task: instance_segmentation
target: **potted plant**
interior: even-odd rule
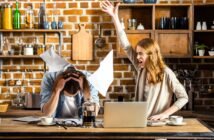
[[[197,45],[195,46],[198,52],[199,56],[204,56],[205,50],[205,49],[209,47],[204,44],[200,44],[202,45]]]

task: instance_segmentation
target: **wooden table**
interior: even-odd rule
[[[208,127],[198,120],[193,118],[190,118],[183,120],[188,124],[183,126],[166,126],[156,127],[134,128],[90,128],[72,127],[68,127],[68,129],[64,129],[63,127],[55,126],[39,126],[36,124],[30,124],[23,122],[13,121],[12,118],[1,118],[0,129],[0,139],[12,138],[13,139],[36,138],[51,139],[51,138],[55,139],[59,138],[80,139],[140,139],[165,138],[169,139],[173,138],[186,139],[193,139],[197,138],[210,139],[214,139],[214,134]]]

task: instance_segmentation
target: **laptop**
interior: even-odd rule
[[[104,107],[104,120],[103,124],[104,128],[122,128],[127,127],[125,128],[131,127],[135,128],[136,127],[146,127],[147,125],[147,102],[105,102]]]

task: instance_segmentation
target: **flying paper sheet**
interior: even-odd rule
[[[109,87],[113,80],[113,49],[112,51],[108,53],[108,54],[100,64],[100,66],[88,79],[91,84],[104,96],[106,96],[107,91]]]
[[[66,66],[71,64],[68,62],[63,58],[57,54],[55,52],[52,46],[50,49],[46,51],[42,54],[40,56],[46,63],[49,69],[49,72],[59,71],[63,69],[64,69],[65,65]]]

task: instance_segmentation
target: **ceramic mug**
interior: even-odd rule
[[[42,124],[43,124],[47,125],[52,123],[53,122],[53,118],[51,117],[47,117],[49,116],[45,117],[47,116],[43,117],[40,118]]]
[[[173,123],[176,124],[182,124],[183,120],[183,117],[181,116],[170,116],[169,120]]]

